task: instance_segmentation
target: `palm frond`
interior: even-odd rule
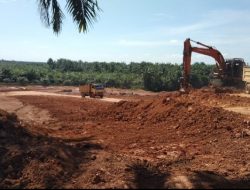
[[[96,21],[97,14],[97,10],[101,10],[100,9],[96,0],[67,0],[67,2],[66,6],[68,10],[68,12],[72,15],[73,19],[73,20],[78,26],[79,32],[86,32],[88,28],[89,25],[92,25],[93,21]]]
[[[89,26],[90,24],[91,26],[95,20],[96,22],[97,15],[97,11],[101,10],[100,9],[98,5],[97,0],[67,0],[66,7],[68,11],[72,16],[73,17],[73,21],[78,25],[79,32],[86,32]],[[57,0],[37,0],[41,19],[45,26],[50,27],[52,24],[53,30],[57,35],[61,30],[62,28],[62,23],[64,16],[64,15]]]
[[[40,12],[40,17],[43,23],[48,27],[50,26],[50,18],[49,11],[51,3],[51,0],[38,0],[38,4]]]
[[[61,9],[59,4],[58,4],[57,0],[52,0],[52,14],[51,23],[53,27],[53,31],[57,34],[61,31],[62,25],[62,21],[64,17],[64,15]]]

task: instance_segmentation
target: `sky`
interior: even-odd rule
[[[99,14],[97,22],[91,27],[87,33],[79,33],[76,25],[72,22],[72,18],[66,13],[63,26],[62,31],[59,35],[55,35],[51,28],[46,28],[41,21],[38,7],[37,0],[0,0],[0,59],[30,61],[40,61],[44,62],[51,58],[55,60],[60,58],[64,58],[73,60],[94,61],[116,61],[128,63],[132,61],[139,62],[143,61],[171,63],[182,63],[183,43],[186,38],[190,38],[215,47],[222,53],[225,58],[244,58],[246,62],[250,62],[250,0],[130,0],[98,0],[100,6],[102,10]],[[192,57],[192,62],[201,61],[209,63],[216,62],[210,57],[194,53]],[[59,0],[62,9],[66,12],[65,8],[65,0]]]

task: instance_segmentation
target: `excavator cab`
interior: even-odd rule
[[[226,74],[227,72],[228,77],[236,78],[240,78],[241,80],[243,72],[243,67],[247,66],[246,65],[245,61],[244,60],[244,59],[239,58],[235,58],[233,59],[227,59],[225,63],[226,63],[227,69]]]

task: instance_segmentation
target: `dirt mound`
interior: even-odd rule
[[[21,126],[15,114],[9,114],[4,111],[0,110],[0,184],[0,188],[50,188],[61,187],[70,180],[72,176],[76,176],[79,171],[79,165],[91,159],[91,154],[88,153],[91,149],[100,148],[87,142],[87,139],[83,140],[80,142],[74,143],[64,142],[59,139],[56,139],[43,136],[37,136],[32,134],[27,130]],[[87,152],[89,156],[85,156]]]
[[[192,101],[195,100],[196,102],[204,104],[208,106],[250,106],[250,98],[242,97],[236,95],[232,95],[235,93],[227,93],[227,91],[215,92],[210,89],[199,89],[201,90],[196,90],[191,92],[187,95],[186,96],[187,99]]]
[[[84,134],[90,129],[92,134],[104,136],[109,141],[116,146],[124,146],[124,143],[129,144],[137,141],[142,141],[143,138],[147,139],[155,137],[160,141],[164,141],[165,135],[170,139],[177,142],[179,137],[183,140],[202,139],[206,142],[220,138],[225,139],[229,139],[233,138],[243,131],[248,128],[248,123],[243,115],[225,110],[220,107],[211,106],[207,101],[208,98],[218,99],[219,96],[223,100],[231,99],[236,102],[237,97],[233,97],[220,93],[219,95],[209,92],[202,96],[197,96],[202,93],[199,91],[187,95],[183,95],[177,92],[166,94],[162,96],[157,96],[148,99],[146,98],[139,101],[122,101],[118,103],[109,104],[96,101],[84,100],[78,100],[67,98],[59,98],[47,97],[41,98],[19,97],[24,103],[28,102],[33,105],[44,109],[47,108],[52,116],[56,118],[58,122],[51,125],[57,125],[61,128],[55,132],[62,136],[67,130],[67,136],[71,137]],[[108,136],[112,133],[118,142],[123,142],[120,144],[108,139]],[[204,103],[200,103],[203,99]]]
[[[4,133],[6,132],[10,132],[11,128],[12,127],[16,126],[18,124],[17,117],[15,114],[10,114],[5,111],[1,110],[0,111],[0,126],[1,132],[0,130],[1,134],[0,133],[1,137],[5,137],[5,135],[8,135]],[[19,132],[21,131],[17,131],[15,132]]]
[[[203,129],[205,133],[205,131],[210,132],[217,129],[224,129],[229,131],[233,131],[241,128],[246,125],[244,122],[244,118],[239,114],[227,111],[219,107],[214,107],[202,105],[193,100],[188,96],[183,96],[177,93],[173,93],[164,97],[160,97],[155,100],[135,102],[128,102],[124,101],[112,105],[105,110],[99,111],[97,115],[111,120],[120,121],[124,121],[137,124],[146,126],[153,125],[158,125],[156,126],[167,124],[167,126],[175,126],[175,129],[185,130],[186,128],[195,130],[199,130]]]
[[[183,151],[188,153],[190,158],[194,154],[181,146],[190,144],[191,149],[192,144],[199,143],[200,149],[196,147],[195,150],[203,154],[207,151],[205,146],[209,149],[213,149],[212,144],[214,143],[218,144],[217,150],[220,154],[224,147],[230,145],[231,141],[241,137],[245,130],[248,131],[249,126],[249,122],[240,114],[228,111],[220,107],[213,107],[200,104],[195,99],[191,100],[189,96],[181,95],[178,93],[172,93],[164,97],[159,97],[154,100],[142,100],[138,102],[121,102],[111,105],[105,109],[96,111],[95,116],[102,121],[109,121],[101,127],[90,129],[92,133],[102,136],[108,136],[112,134],[112,139],[109,144],[117,148],[125,147],[126,151],[130,150],[137,155],[150,155],[151,158],[155,157],[170,158],[172,156],[166,156],[167,152],[175,151],[179,151],[178,160]],[[232,148],[228,154],[234,154]],[[140,153],[132,150],[138,148]],[[245,155],[245,149],[241,155]],[[141,150],[143,146],[143,152]]]
[[[105,183],[110,186],[112,180],[123,183],[126,178],[127,172],[133,171],[128,180],[134,184],[130,187],[145,187],[144,184],[149,187],[143,179],[153,179],[163,185],[165,184],[164,180],[176,181],[172,187],[178,187],[179,181],[186,182],[193,184],[202,180],[207,185],[207,177],[213,182],[218,178],[217,184],[227,181],[244,184],[249,184],[250,164],[248,161],[250,159],[249,142],[250,137],[248,133],[250,122],[242,115],[222,109],[218,104],[240,104],[243,102],[247,103],[248,99],[237,97],[232,97],[226,93],[221,93],[203,92],[199,90],[184,95],[177,92],[171,93],[164,93],[154,96],[137,98],[132,101],[124,101],[117,103],[106,103],[94,100],[77,99],[58,97],[18,97],[23,103],[32,105],[49,111],[51,116],[56,119],[55,122],[49,123],[47,128],[53,128],[56,124],[58,127],[51,131],[51,134],[70,139],[81,137],[93,137],[98,143],[102,144],[106,153],[110,153],[115,159],[109,157],[105,157],[97,156],[97,162],[92,162],[89,168],[93,173],[88,172],[77,179],[81,187],[100,187]],[[141,167],[141,165],[124,169],[124,165],[137,159],[141,161],[146,161],[156,166],[159,171],[149,168]],[[43,132],[44,129],[33,125],[33,128]],[[169,178],[164,174],[170,174]],[[97,184],[93,185],[89,180]],[[209,187],[216,187],[212,185]]]

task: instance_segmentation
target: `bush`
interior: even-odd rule
[[[17,83],[22,84],[20,85],[25,85],[29,83],[29,80],[25,77],[18,77],[17,79]]]
[[[32,83],[35,84],[41,84],[41,81],[39,80],[33,80]]]
[[[71,86],[72,85],[72,81],[70,80],[65,80],[63,83],[63,85],[67,86]]]
[[[13,83],[14,81],[13,80],[8,78],[4,78],[3,81],[5,83]]]
[[[32,81],[35,80],[40,79],[39,73],[38,75],[35,70],[31,69],[32,70],[27,71],[23,74],[23,78],[24,77],[28,79],[28,81]]]
[[[41,83],[44,85],[49,85],[50,84],[48,79],[47,78],[43,78],[42,80],[41,78]]]
[[[159,73],[148,72],[143,75],[144,87],[147,90],[153,91],[157,92],[163,90],[163,83],[162,81]]]

